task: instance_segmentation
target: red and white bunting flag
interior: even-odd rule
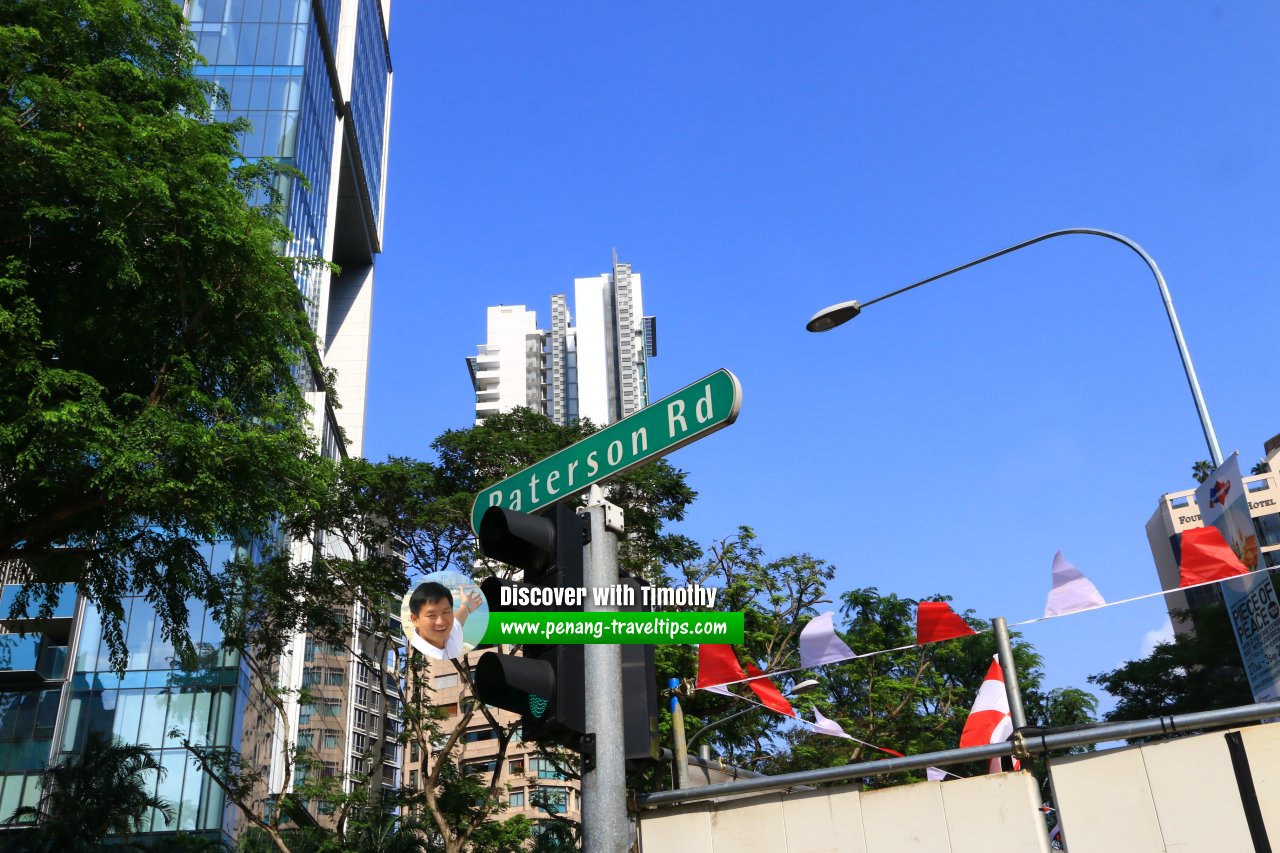
[[[758,677],[765,674],[752,663],[748,662],[746,667],[747,675],[755,679],[748,682],[748,686],[759,698],[765,706],[787,716],[796,717],[795,711],[783,696],[771,679]]]
[[[1219,529],[1213,526],[1184,530],[1181,535],[1180,588],[1210,581],[1225,579],[1247,573],[1247,569],[1236,555]]]
[[[743,680],[747,677],[742,668],[731,645],[723,644],[700,644],[699,649],[699,661],[696,685],[698,689],[705,689],[716,685]]]
[[[807,624],[801,633],[799,642],[801,667],[808,668],[855,658],[856,656],[836,634],[833,622],[833,612],[827,612],[816,617]]]
[[[922,645],[977,633],[945,602],[920,601],[918,605],[917,618],[917,645]]]
[[[1081,573],[1079,569],[1065,559],[1059,550],[1054,557],[1052,567],[1052,588],[1047,599],[1044,616],[1049,617],[1063,615],[1104,605],[1105,601],[1093,583]]]
[[[995,657],[978,692],[975,702],[963,728],[959,744],[961,748],[999,743],[1008,739],[1014,733],[1002,669]],[[994,773],[1000,772],[1000,758],[992,758],[989,764],[989,772]],[[1019,763],[1015,761],[1014,770],[1018,769]]]

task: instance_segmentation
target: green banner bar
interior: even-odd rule
[[[658,401],[564,449],[520,472],[481,491],[472,505],[472,527],[478,533],[480,519],[487,508],[494,506],[529,514],[582,492],[591,485],[662,456],[733,423],[741,406],[741,385],[731,372],[722,369]]]
[[[713,643],[742,644],[744,636],[744,618],[742,612],[730,613],[713,612],[647,613],[626,612],[602,613],[507,612],[490,614],[483,644],[589,644],[606,643],[629,644],[690,644]]]

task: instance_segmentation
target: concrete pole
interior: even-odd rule
[[[582,814],[583,848],[586,853],[626,853],[630,846],[626,799],[624,730],[623,726],[621,650],[617,644],[586,644],[584,648],[585,704],[585,718],[588,737],[594,739],[594,768],[582,773]],[[605,500],[599,487],[593,485],[586,510],[590,518],[591,542],[584,563],[584,583],[587,588],[611,588],[619,582],[617,535],[623,531],[622,510]],[[615,612],[615,606],[597,606],[589,591],[584,607],[587,612]]]

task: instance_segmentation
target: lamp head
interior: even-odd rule
[[[860,313],[862,306],[858,300],[851,300],[830,306],[816,313],[806,325],[806,329],[811,332],[824,332],[836,327],[854,318]]]
[[[789,695],[796,695],[810,691],[821,686],[817,680],[813,679],[807,679],[794,685],[788,692]]]

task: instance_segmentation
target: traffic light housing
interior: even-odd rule
[[[584,646],[580,644],[524,644],[522,656],[488,652],[479,659],[475,673],[475,695],[480,701],[521,715],[524,740],[558,744],[577,750],[586,731]],[[583,608],[513,606],[501,604],[503,587],[583,587],[583,547],[589,540],[589,519],[560,504],[535,516],[493,506],[484,513],[478,530],[481,553],[522,571],[521,581],[489,577],[480,585],[492,612],[570,610]],[[628,771],[643,769],[659,757],[657,693],[653,645],[622,644],[620,648],[622,675],[622,697],[625,757]],[[625,611],[645,611],[641,589],[648,583],[625,573],[619,581],[633,589],[635,606],[618,608]]]
[[[480,701],[521,715],[524,740],[557,743],[575,749],[585,729],[585,689],[582,645],[524,644],[522,657],[487,651],[478,661],[475,674],[475,695]],[[502,587],[583,587],[583,548],[588,529],[586,518],[577,515],[570,506],[557,505],[535,516],[493,506],[483,514],[478,532],[481,553],[522,571],[521,581],[488,578],[480,585],[493,613],[518,609],[500,604]],[[550,610],[546,607],[520,607],[524,611]]]

